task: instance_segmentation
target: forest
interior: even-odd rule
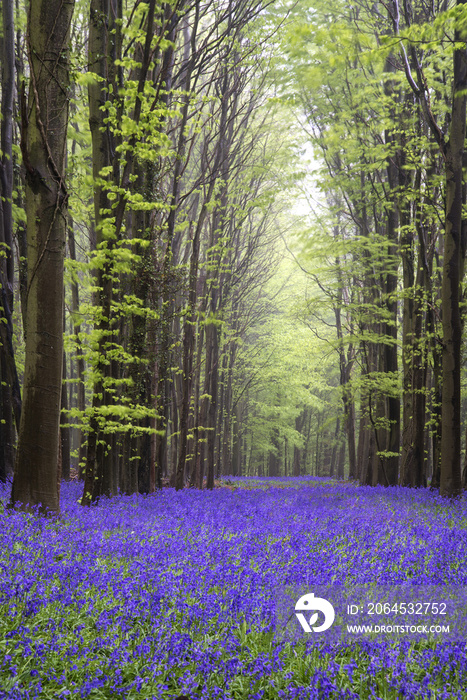
[[[431,486],[445,496],[458,496],[467,482],[465,463],[464,261],[467,248],[466,189],[463,175],[467,78],[465,3],[388,2],[382,3],[226,1],[111,4],[105,0],[61,4],[35,0],[27,7],[4,0],[2,5],[1,182],[1,383],[0,480],[13,482],[11,501],[59,511],[59,478],[83,480],[83,506],[109,495],[153,492],[164,484],[212,489],[220,475],[330,475],[372,485]]]
[[[0,0],[0,700],[467,700],[467,386],[465,261],[467,254],[467,0]]]

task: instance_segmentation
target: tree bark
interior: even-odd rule
[[[81,326],[79,314],[79,288],[77,280],[73,279],[71,283],[71,320],[73,328],[73,333],[75,337],[75,356],[77,376],[77,407],[81,414],[84,415],[85,409],[85,364],[83,354],[82,345],[80,339]],[[84,477],[84,464],[86,455],[84,435],[81,426],[76,429],[76,441],[78,445],[78,471],[80,480]],[[76,262],[76,250],[73,218],[69,215],[67,228],[68,234],[68,248],[70,259]]]
[[[64,177],[68,109],[69,61],[69,34],[74,2],[63,3],[59,0],[38,0],[30,5],[28,16],[28,49],[30,69],[30,83],[27,131],[23,136],[23,160],[26,171],[26,203],[28,246],[28,302],[27,306],[24,393],[11,504],[20,504],[23,509],[39,505],[43,512],[59,512],[58,473],[60,409],[62,384],[63,340],[63,266],[67,217],[67,194]]]
[[[68,399],[67,386],[64,380],[66,379],[66,354],[64,351],[63,358],[63,377],[61,397],[61,406],[60,435],[61,472],[61,478],[69,481],[70,477],[71,455],[70,457],[71,447],[71,433],[69,423],[69,418],[67,414],[68,408]]]
[[[446,151],[446,212],[442,291],[442,315],[443,337],[442,368],[441,445],[440,495],[453,497],[461,494],[461,422],[460,418],[461,356],[462,333],[460,308],[461,286],[460,272],[462,247],[461,240],[463,192],[463,157],[466,132],[467,76],[467,48],[465,42],[462,47],[454,51],[453,99],[452,106],[450,133]],[[461,41],[460,31],[455,31],[455,41]],[[458,0],[457,6],[466,4],[465,0]]]
[[[13,472],[14,464],[14,450],[13,401],[19,401],[19,412],[21,400],[12,341],[13,285],[14,278],[13,249],[13,221],[12,202],[14,174],[13,169],[13,116],[15,75],[14,46],[15,42],[14,29],[14,0],[4,0],[2,7],[2,25],[3,29],[1,78],[2,90],[1,115],[0,202],[0,241],[1,247],[0,282],[2,290],[2,326],[6,323],[6,328],[2,327],[0,335],[0,356],[2,389],[0,410],[3,423],[0,433],[1,460],[4,470],[0,469],[0,482]],[[19,427],[19,413],[16,414],[17,428]]]
[[[13,0],[3,0],[2,7],[3,41],[3,49],[1,73],[2,85],[2,98],[1,109],[2,115],[1,134],[0,187],[1,197],[0,208],[1,212],[0,227],[0,240],[2,244],[2,286],[6,290],[9,309],[13,311],[13,288],[14,266],[12,242],[13,238],[13,221],[12,204],[13,182],[13,115],[15,76],[15,61],[14,48],[15,44],[14,27],[14,5]]]

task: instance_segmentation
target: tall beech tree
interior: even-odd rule
[[[69,96],[69,47],[70,27],[74,6],[74,2],[32,0],[28,9],[27,42],[29,69],[28,101],[23,104],[21,145],[26,178],[26,201],[28,248],[28,273],[26,329],[26,348],[23,400],[16,462],[10,503],[27,509],[40,504],[42,511],[59,511],[59,437],[63,350],[63,276],[68,194],[65,182],[65,167]]]
[[[449,125],[446,132],[433,112],[428,83],[416,43],[409,38],[409,56],[403,44],[401,50],[401,55],[409,85],[421,105],[424,117],[442,153],[444,164],[445,186],[445,219],[441,303],[443,336],[442,343],[441,453],[439,489],[443,496],[457,496],[461,491],[461,360],[462,328],[460,303],[462,298],[462,280],[467,247],[462,238],[463,205],[465,201],[465,190],[463,186],[463,166],[466,130],[467,82],[467,46],[462,24],[467,4],[462,0],[457,0],[455,11],[451,13],[455,23],[454,35],[453,68],[451,86],[451,105]],[[394,0],[389,10],[396,36],[400,33],[401,13],[398,0]],[[411,26],[414,20],[413,8],[407,1],[403,0],[403,18],[406,25]]]
[[[0,426],[0,481],[5,481],[6,477],[13,472],[14,460],[14,440],[13,415],[18,429],[21,409],[21,395],[16,366],[13,344],[13,296],[14,274],[13,225],[13,195],[14,181],[13,158],[13,124],[15,77],[15,54],[14,9],[13,0],[3,2],[1,10],[3,31],[1,77],[2,86],[1,115],[0,202],[0,236],[1,254],[0,274],[2,321],[0,328],[0,373],[1,381],[0,400],[2,420]]]

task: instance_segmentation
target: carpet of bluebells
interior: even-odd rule
[[[48,519],[0,508],[0,698],[72,698],[173,699],[182,694],[194,699],[254,700],[328,698],[467,698],[466,642],[368,638],[350,644],[312,646],[307,638],[292,643],[274,635],[274,597],[278,587],[329,584],[403,583],[467,585],[467,501],[447,502],[427,490],[368,488],[311,478],[296,480],[232,480],[211,492],[167,489],[147,496],[120,496],[84,510],[78,504],[81,485],[72,482],[62,486],[62,513],[60,519]],[[0,494],[4,503],[8,496],[5,488]]]

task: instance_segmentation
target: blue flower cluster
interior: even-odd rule
[[[274,632],[275,594],[280,587],[331,584],[402,583],[467,585],[467,504],[463,499],[451,504],[427,490],[364,488],[316,479],[247,481],[230,479],[228,487],[207,491],[167,489],[147,496],[121,496],[84,510],[77,504],[81,486],[71,483],[62,486],[62,516],[55,520],[0,508],[0,698],[112,698],[169,700],[181,695],[204,700],[253,700],[329,698],[467,698],[467,667],[465,644],[446,640],[435,645],[407,639],[364,639],[350,646],[312,646],[306,638],[296,643],[278,639]]]

